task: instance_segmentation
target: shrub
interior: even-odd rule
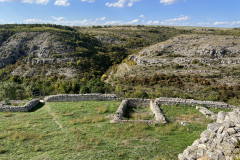
[[[198,59],[193,59],[192,62],[192,64],[196,64],[200,62],[199,61]]]

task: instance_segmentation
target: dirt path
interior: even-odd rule
[[[63,129],[63,127],[61,123],[59,122],[57,117],[55,113],[53,112],[52,112],[51,108],[47,105],[45,105],[45,107],[48,113],[52,116],[53,120],[58,126],[60,129]]]

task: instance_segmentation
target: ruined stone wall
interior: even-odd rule
[[[44,98],[44,101],[47,102],[70,102],[87,101],[119,101],[120,99],[114,94],[101,94],[95,93],[97,94],[66,94],[52,95]]]
[[[167,122],[165,116],[160,108],[156,103],[156,100],[155,103],[152,99],[150,102],[150,108],[154,114],[155,116],[156,121],[160,122],[164,124],[168,123]]]
[[[125,99],[128,100],[128,106],[131,107],[138,107],[136,106],[143,107],[149,107],[150,103],[150,99],[146,99],[134,98],[129,98]]]
[[[194,106],[197,105],[204,105],[215,108],[237,108],[236,106],[232,106],[227,104],[227,103],[222,102],[206,101],[202,101],[191,99],[172,98],[162,97],[161,97],[157,99],[156,100],[157,105],[166,105],[181,104],[185,105],[185,104]]]
[[[200,136],[200,139],[196,140],[192,145],[188,147],[178,156],[179,160],[207,159],[216,160],[232,160],[235,158],[240,158],[240,150],[239,146],[240,136],[240,108],[236,109],[232,112],[228,112],[228,113],[222,111],[218,113],[217,118],[217,122],[213,123],[210,123],[207,128],[207,130],[203,131]]]
[[[27,102],[25,105],[21,106],[16,106],[6,105],[0,104],[0,111],[11,112],[27,112],[29,111],[39,104],[40,100],[39,102],[39,99],[34,99],[32,100]]]

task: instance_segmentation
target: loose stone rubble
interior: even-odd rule
[[[236,109],[232,112],[228,112],[228,113],[222,111],[218,113],[217,118],[217,122],[209,124],[207,128],[208,129],[201,133],[201,135],[200,139],[196,140],[193,144],[185,149],[183,153],[179,154],[178,158],[180,159],[178,160],[192,160],[203,159],[203,157],[212,160],[232,160],[237,157],[238,158],[240,158],[239,156],[240,150],[239,146],[240,138],[240,109]]]
[[[207,118],[211,118],[212,120],[216,120],[217,118],[217,114],[216,114],[209,110],[205,107],[200,106],[196,106],[196,109],[200,110],[198,111],[200,112],[205,115],[206,115]]]

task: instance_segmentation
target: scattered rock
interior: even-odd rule
[[[182,121],[179,123],[183,126],[185,126],[189,125],[189,122],[187,121]]]

